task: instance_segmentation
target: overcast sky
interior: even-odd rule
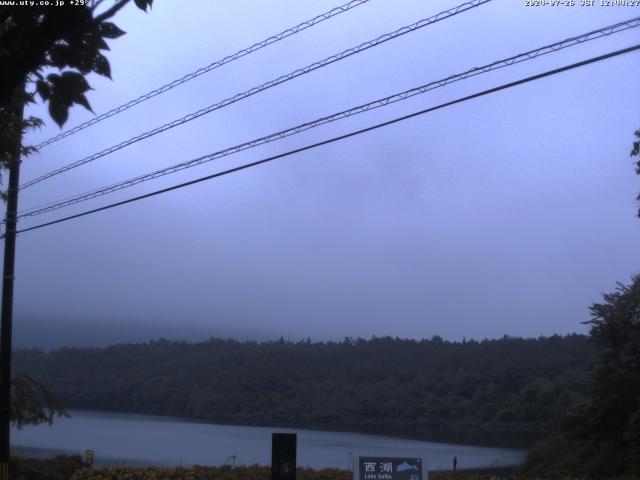
[[[450,339],[585,333],[590,304],[640,270],[640,220],[634,218],[640,182],[629,156],[634,130],[640,128],[639,52],[630,54],[461,104],[275,162],[97,214],[18,236],[14,328],[17,346],[99,345],[159,338],[198,340],[214,335],[259,339],[278,338],[323,340],[382,335],[418,338],[440,335]],[[569,7],[527,7],[522,0],[497,0],[281,85],[21,192],[20,209],[63,198],[211,152],[480,65],[640,15],[640,7]],[[237,1],[231,2],[156,0],[149,15],[129,5],[115,20],[128,34],[109,43],[113,81],[92,75],[89,99],[97,114],[338,5],[338,1]],[[47,148],[24,162],[21,177],[24,181],[391,30],[457,5],[456,1],[375,0],[197,79]],[[22,223],[24,227],[215,172],[370,125],[539,72],[639,43],[639,28],[442,88],[400,103],[330,125]],[[40,106],[32,110],[47,119],[47,127],[27,137],[34,144],[61,131]],[[72,109],[67,129],[93,116],[80,107]]]

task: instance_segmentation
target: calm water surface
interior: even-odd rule
[[[95,450],[96,464],[125,463],[135,465],[220,465],[236,454],[236,463],[270,465],[271,433],[276,432],[293,432],[298,434],[298,465],[316,468],[336,467],[347,469],[353,456],[409,456],[422,457],[428,469],[449,468],[454,454],[459,458],[458,468],[469,468],[516,464],[522,461],[525,454],[524,450],[459,445],[353,433],[328,432],[294,429],[221,425],[193,422],[177,418],[85,411],[70,411],[71,418],[56,419],[52,426],[25,427],[21,430],[12,430],[12,444],[17,451],[36,456],[48,456],[54,453],[82,453],[89,448]]]

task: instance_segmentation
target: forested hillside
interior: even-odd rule
[[[584,335],[533,339],[503,338],[498,340],[447,342],[437,337],[420,341],[389,338],[349,339],[336,343],[289,342],[283,341],[261,343],[216,339],[194,344],[161,340],[143,344],[116,345],[106,348],[65,348],[47,353],[39,350],[16,351],[14,370],[28,372],[55,391],[65,407],[178,416],[241,424],[291,426],[387,433],[436,438],[449,434],[451,438],[472,440],[478,434],[504,438],[513,434],[536,436],[547,431],[575,400],[585,395],[587,375],[594,358],[594,350]]]

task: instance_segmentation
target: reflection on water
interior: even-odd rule
[[[25,427],[12,432],[12,446],[27,455],[44,456],[62,452],[82,454],[88,448],[95,450],[96,464],[123,463],[138,465],[223,465],[231,456],[236,455],[236,464],[270,465],[271,435],[274,431],[298,433],[298,465],[316,468],[336,467],[347,469],[354,456],[399,456],[422,457],[427,469],[449,468],[454,455],[458,457],[458,469],[517,464],[524,459],[524,450],[457,445],[353,433],[316,431],[297,429],[219,425],[189,421],[184,419],[87,411],[71,411],[72,418],[57,419],[52,426]]]

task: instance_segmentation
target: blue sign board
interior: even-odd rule
[[[390,457],[359,457],[359,466],[358,470],[359,476],[359,480],[423,480],[422,471],[422,462],[420,458]]]

